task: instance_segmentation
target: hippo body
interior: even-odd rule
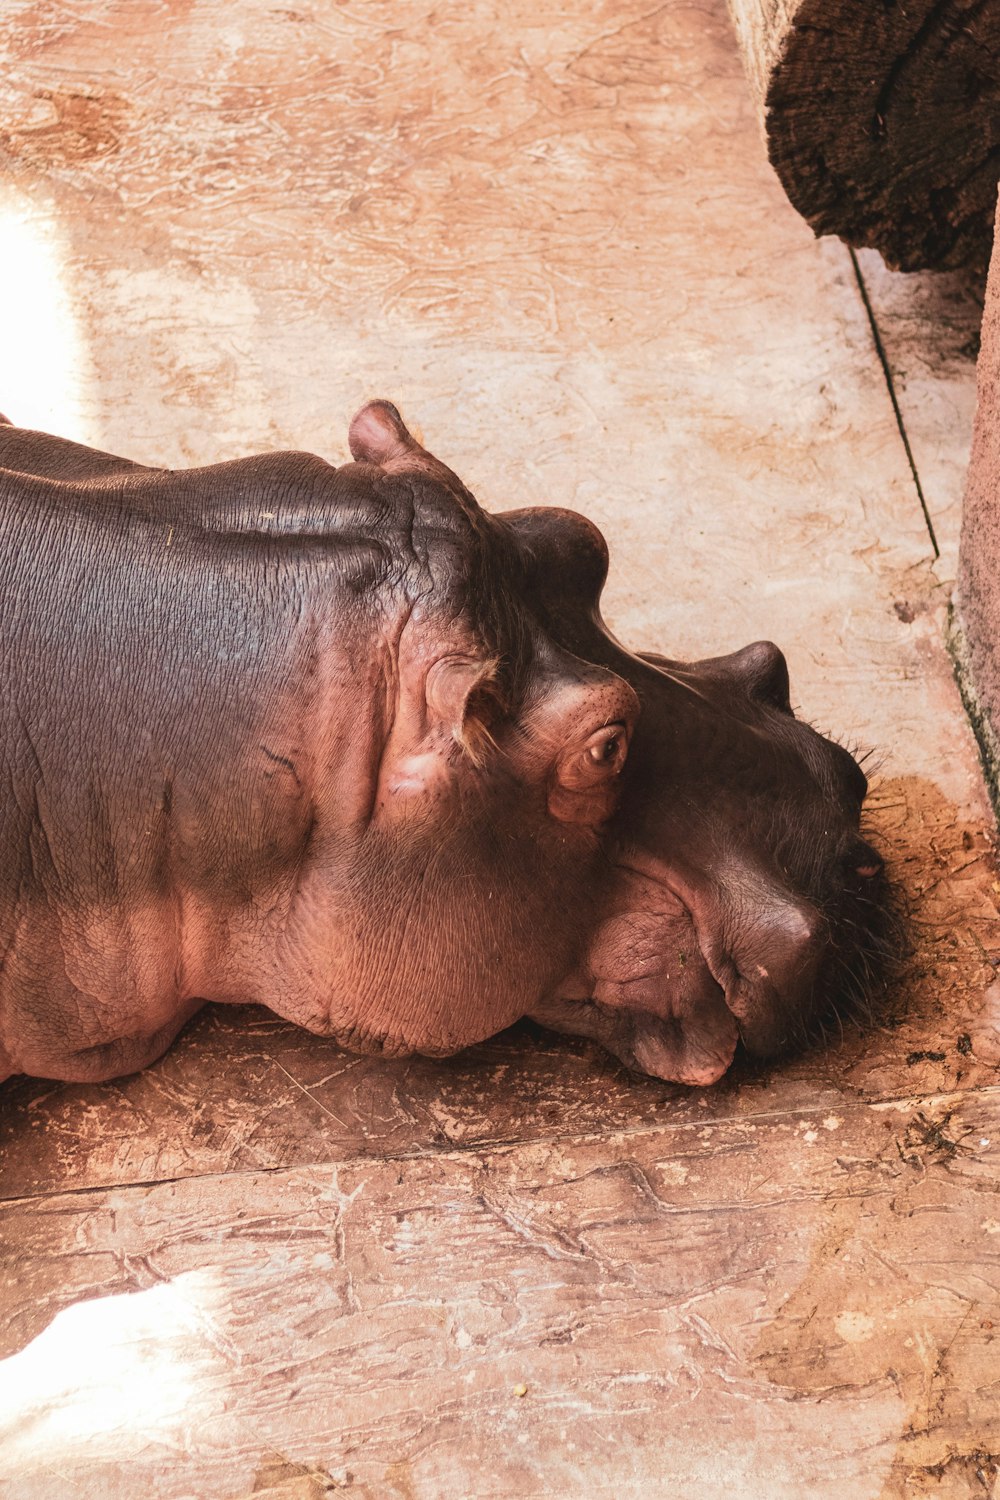
[[[349,1048],[447,1055],[524,1017],[600,1040],[630,1065],[668,1079],[707,1083],[726,1070],[739,1039],[761,1054],[784,1048],[889,948],[882,862],[858,835],[865,780],[853,759],[791,715],[783,657],[767,643],[693,666],[630,654],[606,633],[597,610],[608,559],[601,535],[581,517],[549,509],[487,516],[456,477],[413,439],[389,403],[371,403],[351,424],[352,463],[336,468],[309,454],[272,454],[191,471],[154,470],[7,424],[0,435],[0,1072],[91,1082],[132,1071],[155,1059],[203,1002],[256,1002]]]

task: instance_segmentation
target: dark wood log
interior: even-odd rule
[[[728,0],[761,116],[770,158],[793,204],[818,234],[835,233],[854,246],[878,248],[890,266],[905,270],[987,263],[1000,165],[1000,0]]]
[[[953,627],[953,644],[960,685],[975,728],[995,805],[1000,813],[1000,238],[996,240],[987,286],[977,377],[977,403],[971,458],[964,499]],[[1000,212],[996,228],[1000,237]]]

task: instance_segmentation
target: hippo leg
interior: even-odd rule
[[[140,1071],[158,1059],[169,1047],[188,1019],[202,1007],[204,1001],[199,999],[191,1002],[165,1025],[151,1033],[120,1037],[61,1056],[46,1069],[33,1060],[31,1070],[33,1076],[56,1078],[60,1081],[78,1083],[99,1083]],[[0,1066],[0,1078],[4,1070]]]

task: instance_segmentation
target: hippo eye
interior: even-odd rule
[[[588,738],[580,750],[564,763],[560,772],[560,782],[569,787],[582,788],[606,781],[619,774],[627,758],[628,740],[627,728],[622,724],[613,724],[602,727]]]
[[[597,764],[606,764],[614,762],[620,755],[622,748],[622,735],[617,731],[604,738],[600,738],[589,746],[587,752],[592,760]]]
[[[585,748],[585,754],[597,766],[618,771],[624,763],[627,752],[626,730],[624,726],[616,724],[604,727],[590,738]]]

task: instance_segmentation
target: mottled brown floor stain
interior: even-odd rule
[[[407,1461],[401,1461],[390,1465],[385,1469],[384,1480],[386,1496],[397,1500],[420,1500],[414,1485],[411,1464]]]
[[[1000,1308],[995,1283],[960,1269],[975,1242],[986,1250],[1000,1230],[1000,1188],[977,1164],[998,1123],[996,1107],[977,1108],[977,1089],[1000,1083],[996,1060],[995,954],[999,945],[995,843],[992,829],[963,821],[931,782],[917,777],[882,780],[874,793],[872,815],[911,906],[912,955],[876,1041],[858,1039],[845,1076],[869,1095],[912,1086],[914,1097],[878,1105],[864,1150],[842,1161],[859,1185],[857,1195],[828,1203],[804,1274],[760,1334],[753,1357],[775,1385],[822,1401],[896,1393],[908,1415],[882,1496],[889,1500],[927,1491],[942,1495],[991,1494],[997,1471],[983,1439],[996,1430],[1000,1394]],[[975,1226],[958,1204],[971,1178],[982,1207]]]
[[[327,1500],[332,1495],[349,1488],[353,1500],[366,1500],[366,1493],[353,1486],[350,1471],[343,1470],[336,1476],[321,1466],[293,1462],[277,1452],[266,1455],[254,1478],[251,1495],[261,1500]]]
[[[36,91],[25,116],[0,131],[0,152],[7,153],[14,168],[56,169],[113,153],[118,147],[129,112],[128,102],[121,96],[110,92],[64,92],[43,89]]]
[[[1000,1491],[1000,1454],[978,1447],[957,1451],[950,1445],[943,1445],[943,1456],[932,1462],[923,1462],[915,1455],[908,1456],[908,1444],[916,1434],[905,1433],[891,1474],[877,1500],[912,1500],[925,1495],[938,1500],[968,1500],[972,1497],[979,1497],[983,1500],[995,1500]]]
[[[902,892],[912,950],[900,982],[889,999],[885,1024],[894,1035],[903,1068],[897,1074],[921,1088],[934,1083],[945,1089],[998,1080],[994,1039],[998,1013],[992,989],[1000,963],[1000,887],[995,830],[986,816],[974,823],[963,817],[929,778],[891,776],[877,779],[870,798],[870,821]]]

